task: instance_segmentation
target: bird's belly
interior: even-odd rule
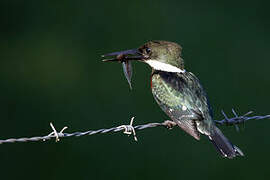
[[[185,100],[184,95],[180,93],[175,91],[175,89],[174,89],[163,81],[159,75],[153,75],[151,85],[152,93],[154,97],[157,102],[161,107],[167,114],[172,112],[173,110],[177,109],[180,111],[186,111],[187,109],[187,105],[189,104],[187,100]]]

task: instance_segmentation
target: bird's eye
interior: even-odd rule
[[[151,49],[147,47],[145,50],[148,55],[151,51]]]

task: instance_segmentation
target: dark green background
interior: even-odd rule
[[[207,91],[214,110],[216,120],[222,118],[220,111],[223,109],[231,115],[230,109],[234,108],[241,114],[253,109],[257,115],[270,114],[269,103],[270,82],[269,77],[270,55],[270,41],[269,4],[261,1],[210,1],[206,2],[202,1],[91,1],[87,1],[1,1],[0,6],[1,27],[0,92],[0,139],[48,134],[51,130],[48,123],[53,122],[58,130],[67,125],[69,129],[65,132],[81,131],[116,126],[129,123],[131,117],[136,115],[135,124],[142,124],[152,122],[161,122],[167,118],[154,101],[150,88],[150,68],[141,63],[133,64],[134,71],[133,82],[134,91],[130,91],[119,64],[102,63],[100,54],[137,47],[150,40],[165,40],[177,42],[183,46],[183,57],[186,63],[186,69],[197,75]],[[132,138],[122,134],[99,135],[77,138],[66,138],[57,143],[53,141],[44,142],[7,144],[0,145],[1,160],[0,165],[1,179],[115,179],[237,179],[269,179],[269,153],[270,149],[269,132],[269,120],[246,122],[245,129],[237,133],[233,127],[222,127],[223,132],[229,139],[243,150],[246,156],[232,160],[222,159],[204,136],[200,143],[176,127],[171,131],[161,128],[149,129],[137,132],[138,142],[134,142]]]

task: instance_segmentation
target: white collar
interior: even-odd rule
[[[183,73],[187,71],[184,68],[183,70],[175,66],[168,64],[155,60],[146,60],[145,63],[146,63],[152,67],[153,69],[158,70],[169,72]]]

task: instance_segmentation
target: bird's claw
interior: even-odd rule
[[[163,124],[167,129],[171,129],[177,124],[175,122],[168,120],[167,120],[163,122]]]

